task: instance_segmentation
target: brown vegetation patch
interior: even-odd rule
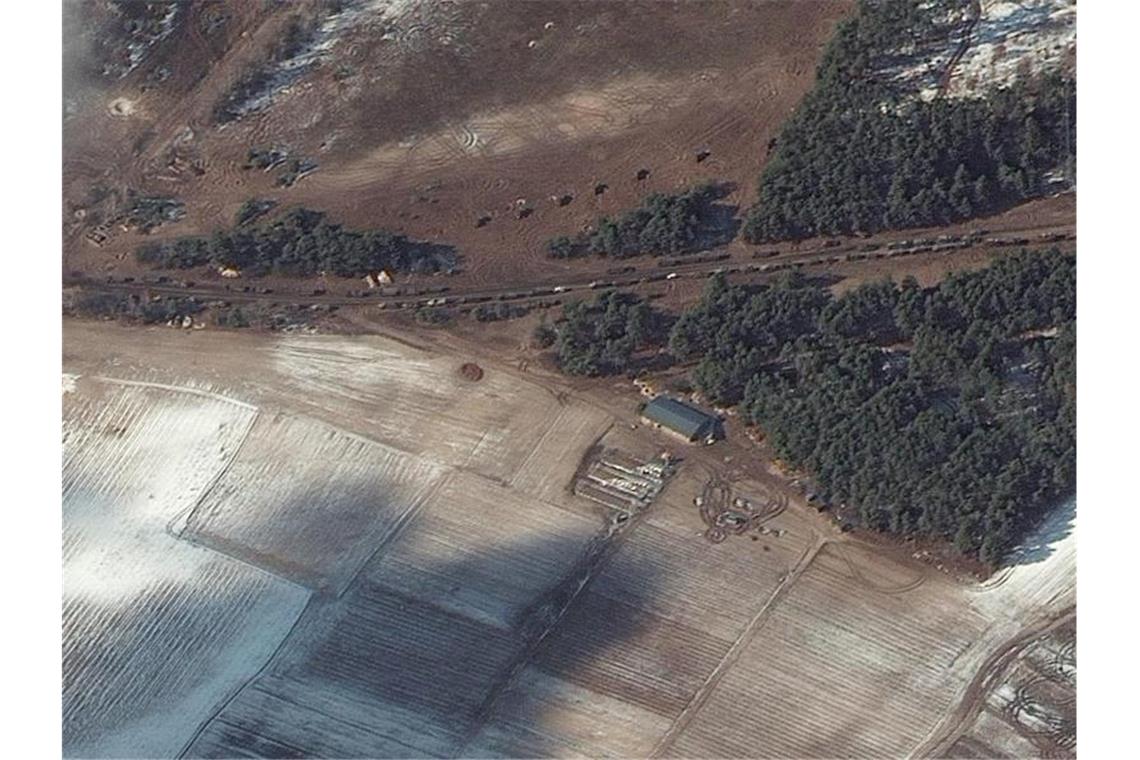
[[[474,382],[481,380],[484,374],[483,370],[479,365],[472,362],[467,362],[462,365],[459,370],[460,375],[465,379]]]

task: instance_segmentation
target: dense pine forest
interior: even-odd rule
[[[568,374],[593,376],[615,374],[628,370],[635,351],[664,343],[667,332],[667,323],[663,314],[651,309],[647,302],[632,294],[609,290],[592,302],[574,302],[564,306],[562,318],[553,328],[541,324],[535,341],[542,345],[556,345],[560,369]]]
[[[947,31],[933,27],[930,10],[920,10],[918,0],[862,1],[857,15],[840,26],[817,71],[817,83],[782,130],[772,156],[759,181],[759,201],[749,212],[743,230],[745,240],[758,242],[947,224],[998,211],[1050,190],[1050,179],[1072,178],[1075,167],[1076,82],[1057,73],[1021,79],[1012,86],[987,93],[985,97],[923,100],[899,92],[884,73],[895,61],[893,51],[920,47]]]
[[[814,474],[826,502],[845,504],[860,525],[890,533],[951,539],[960,551],[994,563],[1046,509],[1075,488],[1075,259],[1056,252],[1013,254],[980,271],[952,276],[936,287],[924,291],[913,279],[864,285],[838,298],[794,273],[766,287],[729,286],[721,276],[711,280],[700,302],[682,315],[673,328],[669,345],[678,358],[699,360],[692,377],[698,388],[718,403],[738,404],[744,420],[758,425],[783,459]]]

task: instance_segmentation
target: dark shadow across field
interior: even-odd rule
[[[608,579],[607,599],[591,591],[591,584],[621,541],[625,529],[599,516],[597,533],[584,543],[580,536],[555,535],[485,547],[467,546],[450,561],[408,568],[389,546],[363,568],[342,595],[316,598],[269,664],[197,732],[182,755],[190,757],[264,756],[420,757],[464,754],[511,693],[511,725],[523,725],[541,734],[545,715],[541,700],[518,700],[516,690],[522,670],[536,667],[564,681],[636,635],[649,621],[645,615],[623,614],[655,594],[655,579],[638,573]],[[538,568],[540,557],[569,555],[579,558],[563,566],[552,582],[528,573],[528,557]],[[508,612],[501,617],[478,615],[479,607]],[[621,604],[608,597],[624,596]]]

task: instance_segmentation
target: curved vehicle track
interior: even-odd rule
[[[850,557],[846,549],[838,542],[833,542],[827,547],[842,559],[854,578],[865,587],[876,592],[888,595],[896,595],[915,590],[923,584],[926,579],[924,574],[920,572],[915,579],[901,585],[890,587],[880,585],[871,580],[861,571]]]
[[[1019,634],[996,649],[984,662],[960,699],[957,707],[946,719],[924,742],[911,753],[911,757],[939,757],[966,732],[985,705],[986,697],[1021,652],[1044,634],[1075,620],[1076,608],[1072,607],[1054,616],[1039,620],[1023,628]]]

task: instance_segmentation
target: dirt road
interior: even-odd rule
[[[1025,240],[1021,247],[1070,246],[1075,238],[1074,227],[1049,223],[1043,226],[1004,229],[1001,238],[945,235],[948,240],[900,245],[897,233],[834,246],[824,243],[802,246],[759,259],[743,250],[720,249],[671,260],[643,261],[601,269],[602,264],[567,276],[550,276],[511,280],[494,287],[461,285],[470,278],[420,278],[421,284],[372,289],[330,285],[326,280],[317,282],[270,278],[266,280],[274,285],[230,283],[215,275],[204,281],[190,279],[196,275],[149,275],[123,278],[99,277],[71,271],[64,279],[64,287],[78,287],[90,292],[162,295],[248,303],[342,306],[369,303],[396,309],[438,305],[462,305],[493,301],[523,303],[556,299],[570,293],[615,287],[637,290],[652,283],[671,285],[680,280],[704,279],[715,272],[761,276],[791,269],[816,268],[859,262],[890,262],[913,256],[951,258],[983,251],[996,252],[1013,245],[991,241]]]

